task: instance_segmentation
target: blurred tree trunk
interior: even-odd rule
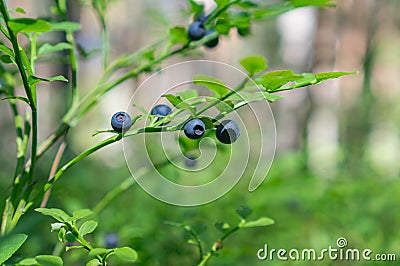
[[[371,87],[372,70],[376,53],[375,40],[377,20],[377,15],[379,11],[380,5],[379,1],[353,1],[352,4],[339,10],[338,23],[339,32],[341,32],[339,49],[348,49],[357,45],[358,41],[351,38],[345,38],[346,31],[351,29],[356,38],[362,38],[364,46],[358,47],[361,51],[353,56],[353,61],[356,60],[360,66],[359,70],[362,77],[361,87],[355,100],[353,105],[341,109],[341,116],[342,122],[340,138],[344,148],[344,154],[345,166],[351,170],[358,171],[363,163],[366,147],[373,122],[372,113],[375,106]],[[349,53],[338,51],[339,56],[342,55],[339,59],[342,66],[346,65],[346,60],[345,55]]]

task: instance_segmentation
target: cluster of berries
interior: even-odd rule
[[[218,140],[222,143],[226,144],[230,144],[236,141],[240,134],[239,126],[232,120],[223,120],[216,128],[216,136]],[[185,124],[183,129],[186,136],[191,139],[197,139],[201,138],[204,134],[206,130],[205,123],[201,119],[197,118],[193,118]],[[128,130],[132,125],[132,121],[130,116],[125,112],[117,112],[112,116],[111,121],[111,125],[114,130],[118,132],[124,132]],[[155,106],[151,111],[151,115],[158,116],[157,121],[170,114],[172,109],[169,106],[162,104]]]
[[[188,32],[188,36],[192,41],[196,41],[201,39],[205,36],[213,34],[216,31],[212,29],[206,29],[204,25],[204,23],[207,19],[208,17],[203,14],[205,13],[201,13],[192,24],[189,25],[187,32]],[[203,44],[209,48],[213,48],[217,46],[219,42],[219,38],[217,37],[214,39],[212,39]]]

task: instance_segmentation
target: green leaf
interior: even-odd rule
[[[71,221],[79,220],[80,219],[84,218],[93,214],[93,212],[89,209],[82,209],[80,210],[74,211],[72,216],[70,220]]]
[[[191,108],[192,107],[188,104],[182,101],[182,99],[178,96],[177,96],[170,94],[165,94],[167,95],[163,95],[173,106],[181,110],[186,110]]]
[[[224,35],[228,35],[230,31],[230,30],[233,26],[230,22],[230,20],[225,18],[219,18],[216,23],[214,28],[219,34]]]
[[[162,96],[163,97],[165,97],[172,105],[176,107],[178,105],[181,103],[182,103],[182,99],[180,97],[170,94],[167,94]]]
[[[26,98],[21,96],[9,96],[11,97],[7,97],[0,99],[3,100],[19,100],[24,102],[28,104],[29,106],[30,102],[29,104],[29,99]]]
[[[13,58],[9,55],[1,55],[0,57],[0,61],[1,61],[6,64],[14,63],[14,62]]]
[[[214,125],[212,119],[210,117],[202,116],[201,117],[197,117],[204,122],[206,129],[210,129],[214,128]]]
[[[239,207],[236,211],[236,212],[242,219],[246,219],[252,212],[252,209],[247,206],[243,205]]]
[[[227,5],[230,1],[231,0],[214,0],[214,1],[217,5],[218,7],[222,7]]]
[[[39,265],[37,261],[33,258],[28,258],[24,259],[16,264],[18,266],[30,266],[34,265],[37,266]]]
[[[280,95],[268,93],[269,92],[263,92],[264,97],[265,95],[265,100],[266,98],[269,102],[273,102],[277,100],[283,99],[284,97]]]
[[[68,21],[63,21],[61,22],[51,23],[51,30],[54,31],[59,31],[72,32],[77,31],[81,29],[81,25],[79,23]]]
[[[34,210],[46,216],[50,216],[52,217],[60,222],[64,222],[68,220],[71,217],[62,210],[55,208],[37,208]]]
[[[2,44],[0,44],[0,51],[3,52],[8,55],[12,57],[14,57],[14,52],[8,47]]]
[[[344,76],[354,74],[358,74],[358,72],[322,72],[315,75],[317,82],[318,83],[319,83],[325,80],[330,79],[338,78]]]
[[[111,250],[104,248],[96,248],[92,249],[89,253],[89,256],[92,257],[94,257],[98,255],[102,255],[105,254]]]
[[[187,242],[189,244],[197,246],[198,244],[195,240],[191,239],[188,239]]]
[[[117,248],[114,250],[114,254],[119,258],[125,261],[134,262],[136,261],[138,257],[136,251],[132,249],[129,247],[120,247],[122,248]]]
[[[100,260],[94,259],[90,260],[90,261],[86,263],[86,266],[99,266],[102,264],[98,261]]]
[[[8,24],[12,31],[16,33],[23,32],[27,33],[32,32],[46,32],[50,30],[51,28],[51,24],[50,24],[46,21],[40,19],[22,18],[16,18],[9,21]]]
[[[79,229],[80,234],[83,236],[93,232],[96,228],[98,224],[98,222],[91,220],[84,222]]]
[[[11,10],[9,10],[9,13],[17,13],[26,14],[26,12],[23,8],[19,7]]]
[[[225,100],[225,101],[220,102],[214,106],[222,113],[228,113],[234,110],[234,106],[233,102],[229,100]]]
[[[202,12],[204,8],[204,5],[199,4],[195,1],[193,0],[189,0],[189,2],[191,6],[191,13],[192,13],[196,16]]]
[[[234,5],[240,6],[240,7],[245,9],[257,7],[258,5],[258,4],[251,1],[242,1],[237,3]]]
[[[266,59],[262,56],[249,56],[240,60],[240,64],[248,71],[249,75],[249,76],[253,76],[254,74],[258,73],[267,69],[267,63]]]
[[[224,222],[217,222],[215,225],[215,226],[220,232],[224,233],[230,229],[230,225],[228,223]]]
[[[196,90],[187,90],[183,91],[177,92],[177,94],[180,98],[181,99],[184,101],[188,99],[194,98],[198,97],[198,91]]]
[[[48,43],[43,44],[38,50],[37,54],[40,56],[42,55],[60,51],[65,50],[72,49],[72,45],[68,43],[62,42],[55,45],[52,45]]]
[[[61,75],[60,75],[53,77],[49,78],[45,78],[34,76],[29,76],[28,78],[28,82],[31,86],[37,83],[42,82],[60,81],[68,82],[68,80],[64,77]]]
[[[290,0],[291,4],[295,7],[315,6],[321,7],[330,6],[335,6],[334,2],[331,0]]]
[[[262,227],[271,225],[275,223],[274,220],[271,219],[267,217],[262,217],[256,220],[243,223],[240,227],[246,228],[255,227]]]
[[[292,70],[277,70],[279,71],[274,71],[263,75],[254,80],[256,81],[255,82],[262,85],[265,89],[269,92],[277,91],[280,87],[290,82],[298,80],[303,78],[303,75],[299,74],[294,74]]]
[[[298,88],[320,83],[325,80],[330,79],[338,78],[347,75],[353,74],[357,74],[357,72],[324,72],[315,75],[311,73],[302,73],[301,75],[302,77],[296,80],[291,84],[285,85],[275,91],[277,91],[288,90],[296,88]]]
[[[63,264],[63,262],[61,258],[57,256],[47,255],[38,255],[40,256],[36,256],[35,258],[39,264],[40,263],[43,266],[62,266]]]
[[[176,26],[178,27],[174,27],[169,30],[170,43],[173,45],[176,44],[185,44],[189,41],[186,29],[184,27]]]
[[[60,242],[63,242],[64,239],[66,234],[66,230],[63,226],[58,232],[57,237]]]
[[[75,249],[82,249],[85,247],[80,245],[78,246],[66,246],[65,249],[67,251]]]
[[[289,5],[284,5],[282,6],[266,8],[259,8],[254,11],[252,15],[252,19],[255,20],[263,20],[270,19],[276,17],[281,14],[289,11],[293,9],[293,7]]]
[[[194,77],[193,82],[196,85],[201,85],[206,87],[210,90],[214,92],[217,97],[223,96],[224,95],[230,91],[224,83],[220,80],[214,77],[202,75],[198,75]]]
[[[1,265],[11,257],[22,245],[26,240],[28,236],[24,234],[17,234],[13,235],[7,236],[0,238],[0,265]]]

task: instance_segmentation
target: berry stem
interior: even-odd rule
[[[35,202],[42,198],[45,193],[52,187],[55,182],[57,182],[60,177],[71,167],[80,161],[102,148],[118,141],[122,138],[122,134],[118,134],[105,140],[90,148],[75,157],[59,169],[51,180],[48,180],[46,184],[43,186],[43,190],[37,194],[34,198],[34,199],[29,202],[28,207],[29,207]]]

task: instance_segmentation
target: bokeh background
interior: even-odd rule
[[[221,235],[214,227],[215,222],[225,221],[233,224],[237,222],[235,211],[241,204],[253,208],[253,217],[270,216],[277,224],[266,228],[244,230],[228,239],[220,255],[212,259],[210,265],[288,265],[294,262],[259,261],[255,253],[267,243],[270,248],[314,248],[318,250],[336,245],[337,237],[346,237],[351,248],[370,248],[376,253],[395,253],[400,261],[400,234],[398,228],[400,221],[400,104],[400,2],[396,0],[337,0],[336,8],[304,8],[282,15],[277,19],[253,25],[251,35],[245,39],[234,32],[220,40],[220,45],[212,50],[201,50],[198,54],[183,58],[175,58],[164,62],[163,66],[189,59],[211,59],[239,67],[239,58],[258,53],[267,57],[270,70],[293,69],[299,72],[346,71],[360,71],[359,75],[354,75],[326,82],[320,85],[283,93],[284,99],[271,104],[277,127],[277,150],[274,162],[265,182],[253,193],[247,191],[248,179],[244,178],[233,190],[219,200],[203,206],[186,208],[173,206],[157,201],[135,185],[114,200],[99,216],[99,227],[90,240],[97,245],[103,245],[106,233],[117,233],[120,245],[128,245],[137,250],[140,257],[138,265],[194,265],[197,259],[197,252],[194,247],[186,243],[187,237],[180,229],[165,225],[165,221],[186,222],[192,224],[209,247]],[[132,1],[117,0],[112,3],[107,13],[110,32],[111,57],[135,51],[166,34],[169,25],[187,25],[191,20],[184,11],[187,6],[187,1],[136,0]],[[93,208],[104,195],[130,175],[123,156],[121,142],[98,152],[67,172],[55,187],[48,206],[62,208],[71,212],[79,208]],[[99,141],[102,137],[92,137],[92,131],[99,129],[108,129],[110,116],[127,105],[132,93],[147,76],[126,82],[103,97],[100,103],[69,133],[67,150],[62,161],[66,161]],[[42,141],[58,124],[67,107],[68,92],[62,84],[42,84],[39,89],[39,137]],[[31,235],[17,256],[25,257],[51,253],[57,241],[56,233],[50,233],[50,219],[31,212],[23,218],[17,230]],[[11,112],[7,103],[3,100],[0,104],[0,195],[5,195],[10,184],[15,164],[15,136]],[[101,35],[95,14],[86,2],[68,1],[72,14],[70,19],[82,23],[82,30],[75,36],[84,49],[95,50],[101,48]],[[101,55],[94,53],[88,58],[80,60],[79,87],[82,94],[89,90],[101,75]],[[51,1],[30,1],[14,0],[8,2],[9,8],[22,7],[32,16],[49,16]],[[44,75],[66,73],[62,63],[41,62],[36,70]],[[46,178],[56,150],[52,150],[41,162],[37,174]],[[363,265],[364,262],[328,261],[320,262],[298,262],[297,265]],[[72,251],[66,258],[66,265],[83,265],[80,251]],[[212,8],[212,1],[200,1]],[[55,42],[63,36],[51,36]]]

